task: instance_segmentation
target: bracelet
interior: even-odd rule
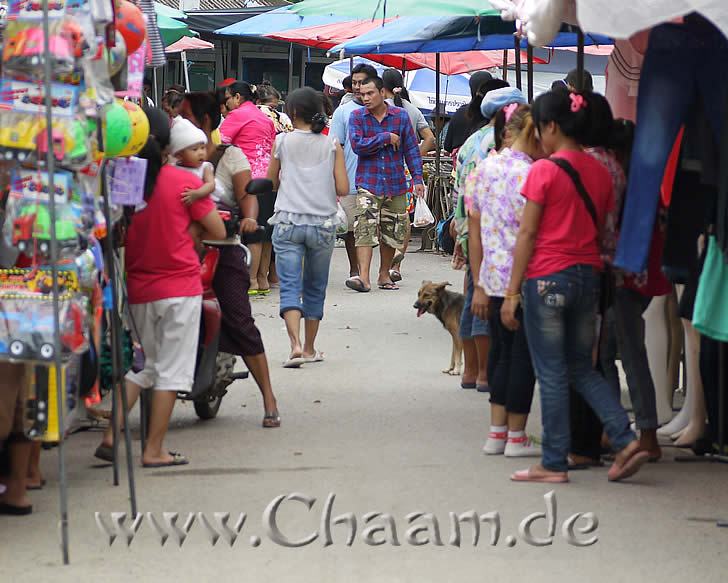
[[[504,299],[507,300],[513,300],[511,299],[520,300],[521,298],[521,294],[519,293],[515,293],[517,294],[506,294]]]

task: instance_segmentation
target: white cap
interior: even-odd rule
[[[200,143],[207,144],[207,138],[204,132],[189,121],[183,118],[175,121],[172,126],[170,136],[170,150],[173,155],[187,148]]]

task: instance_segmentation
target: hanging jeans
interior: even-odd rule
[[[599,299],[600,275],[591,265],[575,265],[559,272],[542,277],[528,279],[524,285],[524,317],[526,333],[535,371],[540,387],[543,433],[542,452],[542,465],[549,470],[563,472],[568,470],[567,456],[570,448],[569,383],[573,386],[598,416],[603,424],[613,448],[618,452],[636,438],[629,426],[629,419],[618,398],[606,380],[592,365],[592,354],[596,333],[596,310]]]
[[[720,143],[725,107],[728,102],[728,75],[715,73],[723,70],[728,59],[728,40],[710,23],[700,16],[689,15],[683,24],[665,24],[655,27],[651,33],[649,47],[645,57],[639,90],[637,122],[621,231],[615,262],[616,266],[634,273],[643,271],[647,263],[660,189],[666,164],[678,132],[692,105],[700,97],[714,133],[716,142]]]

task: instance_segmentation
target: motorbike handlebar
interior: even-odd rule
[[[253,196],[271,194],[273,191],[273,184],[271,180],[262,178],[258,178],[250,181],[246,188],[246,192],[250,195],[255,195]]]

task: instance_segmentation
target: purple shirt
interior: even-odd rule
[[[391,197],[405,194],[409,190],[404,170],[405,160],[415,184],[422,184],[422,161],[417,140],[409,116],[404,109],[388,105],[386,115],[380,123],[366,108],[357,109],[351,113],[349,124],[349,133],[352,149],[359,157],[356,176],[356,185],[379,197]],[[390,143],[390,133],[398,134],[401,140],[399,149],[395,150]]]

